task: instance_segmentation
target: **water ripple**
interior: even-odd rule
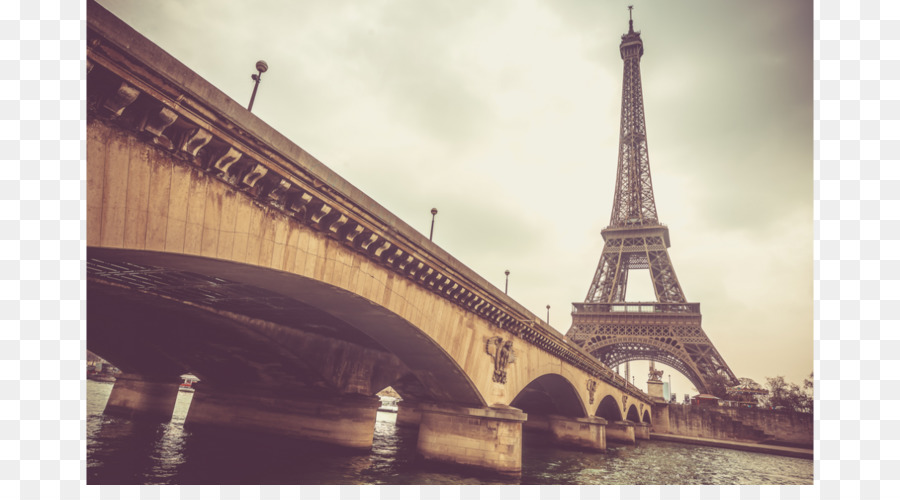
[[[101,414],[113,385],[88,381],[87,454],[87,484],[510,484],[510,478],[461,467],[455,467],[423,461],[416,454],[417,430],[395,426],[396,414],[378,413],[374,431],[374,444],[371,451],[357,452],[323,444],[236,431],[205,429],[186,431],[183,424],[192,394],[180,392],[172,422],[164,424],[144,424]],[[520,484],[811,484],[813,480],[813,461],[733,450],[655,441],[640,441],[635,445],[610,444],[607,453],[592,453],[554,447],[545,436],[526,434],[523,443],[523,472]]]

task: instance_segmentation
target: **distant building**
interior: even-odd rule
[[[699,394],[693,398],[692,403],[693,405],[702,406],[719,406],[720,398],[710,394]]]
[[[106,382],[114,382],[116,377],[122,372],[118,368],[114,366],[107,361],[89,351],[86,351],[86,370],[87,378],[94,380]]]

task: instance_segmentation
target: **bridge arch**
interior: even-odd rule
[[[510,405],[522,410],[530,416],[543,416],[553,414],[578,418],[587,416],[588,414],[583,401],[571,381],[559,374],[551,373],[536,377],[523,388],[513,399]]]
[[[636,405],[631,404],[628,409],[625,420],[627,420],[638,424],[641,420],[638,409]]]
[[[618,422],[624,420],[623,415],[618,402],[612,395],[608,395],[602,398],[594,415],[612,422]]]
[[[148,307],[144,322],[161,321],[166,313],[177,310],[179,315],[218,316],[215,328],[221,330],[226,321],[244,322],[244,328],[287,351],[300,355],[310,344],[299,340],[299,331],[315,330],[319,337],[311,341],[326,353],[330,339],[366,348],[366,353],[353,352],[331,364],[366,363],[363,357],[374,355],[383,366],[370,366],[368,374],[373,379],[369,384],[351,380],[356,375],[331,371],[333,378],[348,392],[363,392],[370,395],[393,382],[402,395],[467,406],[484,406],[485,399],[466,372],[441,345],[406,319],[370,300],[316,279],[240,263],[187,255],[131,250],[90,248],[88,267],[95,300],[88,302],[88,314],[92,329],[89,339],[95,352],[108,354],[111,361],[129,356],[127,352],[116,352],[114,336],[128,328],[125,318],[111,322],[112,311],[124,307],[129,300]],[[195,352],[195,358],[183,359],[183,366],[174,370],[194,370],[202,379],[204,368],[218,374],[225,372]],[[173,349],[159,343],[152,345],[149,350],[168,353],[165,357],[176,357],[189,338],[174,343]],[[140,291],[126,291],[136,282],[141,284]],[[202,363],[199,371],[191,362]],[[206,379],[215,384],[215,376]],[[351,370],[362,366],[342,367]],[[160,340],[173,341],[165,336]],[[136,366],[139,371],[148,367]]]
[[[649,410],[650,409],[646,410],[645,410],[643,415],[642,422],[649,424],[652,424],[651,418],[651,414]]]

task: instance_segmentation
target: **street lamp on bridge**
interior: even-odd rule
[[[432,216],[431,227],[429,236],[429,240],[431,241],[433,237],[434,222],[436,214],[439,212],[436,208],[432,208],[431,211]]]
[[[254,102],[258,87],[261,80],[261,74],[267,71],[268,67],[267,63],[262,60],[256,62],[256,68],[259,73],[255,75],[251,75],[251,77],[255,82],[254,87],[248,107],[248,111],[252,111],[252,107]]]
[[[549,321],[550,307],[552,306],[548,305],[546,306],[547,310],[547,323],[549,326]]]
[[[510,271],[509,270],[505,270],[505,274],[506,278],[505,283],[505,288],[504,293],[508,294],[508,277],[510,273]]]

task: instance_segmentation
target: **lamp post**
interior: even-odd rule
[[[504,293],[508,294],[508,277],[511,271],[507,270],[505,272],[506,279],[505,284],[505,288]]]
[[[549,305],[546,306],[547,310],[547,323],[549,326],[550,308],[551,306]]]
[[[429,236],[429,240],[431,241],[433,237],[434,222],[436,214],[439,212],[436,208],[432,208],[431,211],[432,216],[431,227]]]
[[[252,111],[252,107],[254,102],[258,87],[261,80],[261,74],[267,71],[268,67],[266,62],[262,60],[256,62],[256,68],[259,73],[255,75],[251,75],[251,77],[255,82],[254,87],[248,107],[248,111]]]

